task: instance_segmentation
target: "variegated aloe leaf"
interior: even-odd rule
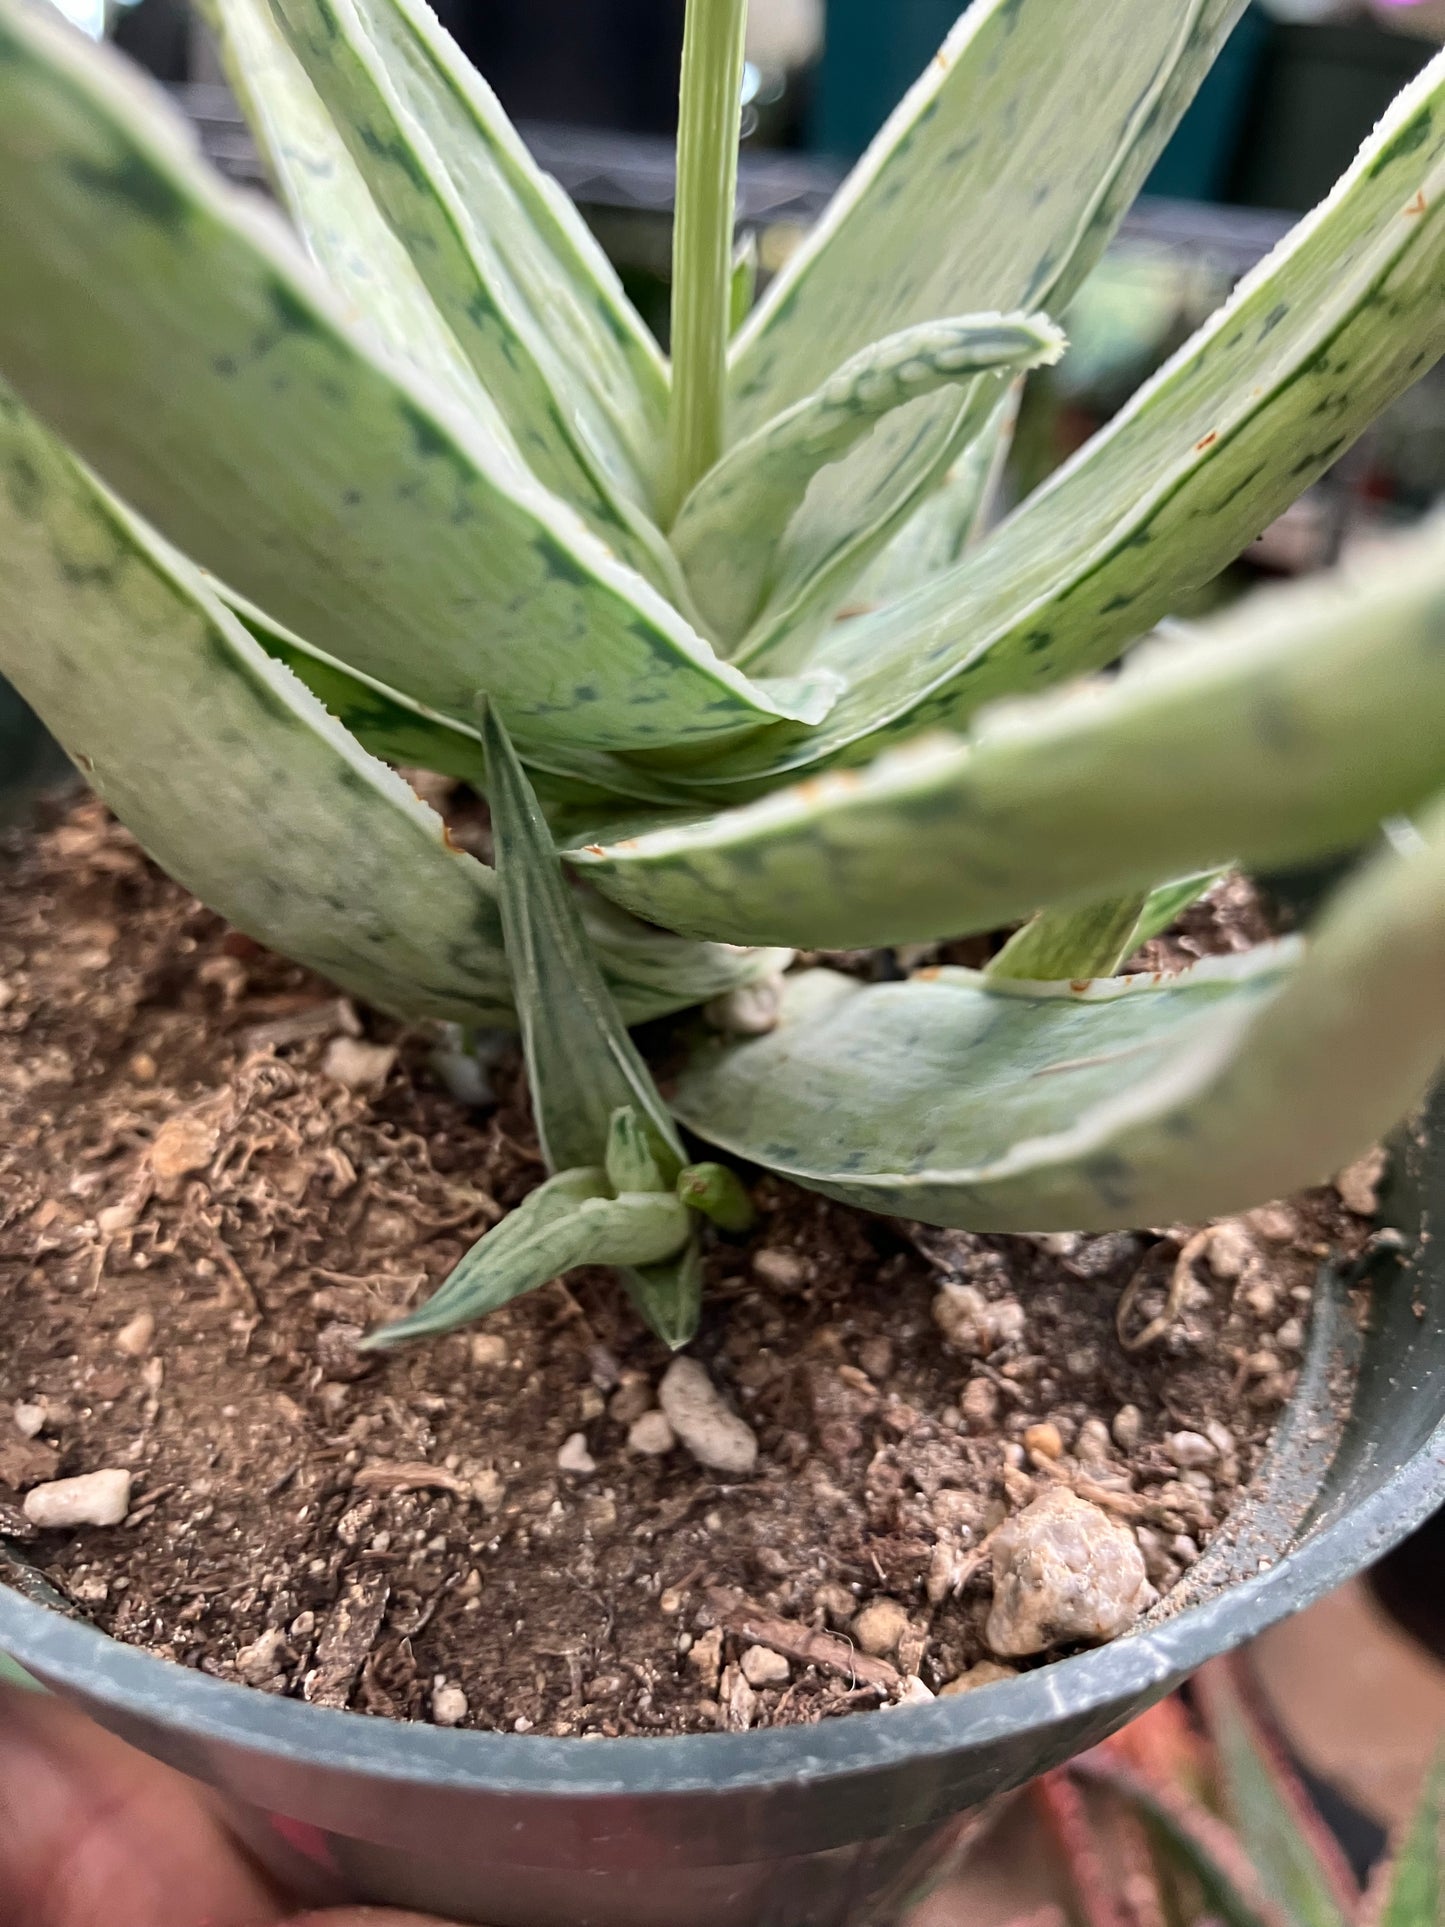
[[[374,1004],[409,1018],[437,1017],[471,1025],[511,1025],[512,997],[492,872],[448,844],[441,820],[331,719],[303,684],[266,653],[193,568],[117,502],[0,386],[0,665],[104,798],[162,867],[239,927]],[[588,908],[589,934],[628,1021],[638,1022],[703,1001],[777,970],[788,954],[697,944],[638,924],[611,905]]]
[[[813,389],[817,374],[881,336],[941,315],[1015,308],[1060,312],[1099,255],[1240,12],[1239,0],[1195,0],[1163,9],[1151,0],[1114,0],[1080,9],[1063,35],[1052,0],[977,0],[838,196],[832,211],[778,282],[737,344],[733,391],[735,433],[745,434]],[[783,582],[736,659],[782,666],[799,661],[830,613],[857,600],[858,579],[977,437],[987,420],[988,392],[980,387],[967,399],[941,396],[888,419],[851,455],[821,474],[786,541]]]
[[[1022,927],[989,962],[985,975],[1029,981],[1081,980],[1112,976],[1135,948],[1134,935],[1147,901],[1147,893],[1140,892],[1101,901],[1078,910],[1051,910],[1042,912]]]
[[[1186,638],[1157,642],[1114,677],[986,713],[965,742],[938,736],[880,758],[865,771],[833,771],[741,809],[568,853],[606,894],[644,918],[693,935],[847,948],[998,928],[1047,905],[1075,909],[1213,864],[1279,865],[1353,847],[1381,821],[1445,785],[1445,525],[1438,520],[1355,569],[1258,596]]]
[[[1339,186],[1238,289],[1232,299],[1115,419],[960,566],[879,613],[833,626],[809,659],[838,671],[851,685],[822,728],[806,737],[788,730],[757,750],[724,754],[699,781],[715,782],[800,768],[938,723],[956,726],[985,702],[1103,664],[1231,559],[1445,350],[1445,305],[1437,298],[1445,265],[1445,58],[1443,54],[1400,96]]]
[[[833,367],[884,335],[945,314],[1037,307],[1058,314],[1101,252],[1243,9],[1243,0],[1189,0],[1162,8],[1155,0],[1091,0],[1061,23],[1056,0],[975,0],[841,190],[831,210],[774,283],[736,345],[733,373],[735,432],[745,433],[814,390],[819,367]]]
[[[511,998],[491,873],[447,846],[442,823],[393,773],[361,751],[294,677],[268,658],[184,561],[151,539],[146,528],[102,491],[4,388],[0,393],[0,668],[44,719],[95,788],[163,868],[239,927],[386,1010],[476,1024],[509,1022]]]
[[[482,414],[499,445],[510,445],[510,433],[442,319],[405,252],[385,222],[342,139],[274,18],[269,0],[208,0],[207,12],[217,34],[229,79],[240,100],[273,182],[318,267],[349,302],[359,327],[373,332],[384,347],[442,385],[463,408]]]
[[[868,986],[821,971],[790,979],[782,1022],[772,1034],[740,1045],[700,1044],[675,1086],[674,1112],[708,1141],[850,1204],[929,1222],[994,1232],[1101,1228],[1213,1218],[1320,1181],[1388,1129],[1419,1098],[1445,1053],[1445,803],[1422,815],[1414,853],[1381,857],[1339,894],[1309,940],[1203,962],[1184,974],[1102,980],[1084,987],[1019,983],[945,969],[900,984]]]
[[[1137,948],[1170,928],[1186,910],[1226,877],[1231,866],[1226,865],[1190,873],[1158,886],[1147,895],[1131,940],[1131,948]]]
[[[299,58],[331,113],[372,193],[539,480],[582,509],[593,528],[674,597],[679,577],[653,518],[656,457],[665,421],[667,389],[661,358],[605,259],[565,197],[537,168],[491,92],[426,6],[415,0],[271,0]]]
[[[409,696],[466,717],[481,687],[505,702],[518,734],[547,743],[585,734],[594,749],[705,741],[751,729],[798,704],[769,696],[726,665],[641,578],[612,559],[564,505],[515,472],[514,461],[444,394],[364,340],[267,211],[225,187],[196,160],[179,120],[112,55],[85,42],[62,22],[8,2],[0,10],[0,371],[118,489],[188,553],[323,648],[384,681],[402,664]]]
[[[818,557],[802,562],[784,538],[818,472],[841,459],[886,416],[945,388],[956,388],[983,373],[1004,374],[1058,360],[1065,338],[1045,315],[992,315],[926,323],[880,341],[843,364],[818,390],[732,448],[693,490],[674,524],[671,538],[705,615],[720,636],[740,640],[768,595],[790,606],[818,573]]]
[[[605,1164],[618,1111],[629,1112],[646,1130],[669,1187],[686,1161],[675,1127],[605,985],[539,805],[496,712],[485,708],[480,733],[486,756],[501,913],[539,1139],[552,1171]]]
[[[700,1319],[704,1283],[701,1250],[695,1231],[695,1222],[689,1217],[690,1235],[680,1252],[660,1262],[622,1267],[623,1284],[639,1316],[671,1350],[679,1350],[695,1337]]]
[[[639,1193],[612,1196],[603,1169],[566,1170],[542,1185],[477,1243],[431,1299],[403,1318],[370,1334],[367,1349],[386,1349],[407,1341],[456,1329],[581,1265],[649,1265],[667,1260],[688,1243],[691,1220],[686,1208],[669,1194]]]

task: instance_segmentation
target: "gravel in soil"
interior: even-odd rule
[[[493,1070],[494,1108],[466,1111],[430,1078],[427,1037],[360,1013],[326,985],[256,947],[164,879],[89,800],[0,846],[0,1537],[113,1636],[221,1677],[374,1715],[524,1732],[619,1735],[776,1725],[971,1688],[1123,1631],[1192,1564],[1249,1479],[1296,1372],[1319,1258],[1359,1248],[1366,1227],[1330,1189],[1211,1227],[1089,1237],[987,1238],[873,1220],[764,1176],[754,1183],[757,1231],[710,1245],[704,1328],[681,1369],[639,1325],[608,1273],[579,1271],[469,1330],[376,1363],[355,1353],[357,1336],[434,1289],[470,1242],[544,1176],[513,1060]],[[1233,885],[1190,917],[1182,952],[1235,947],[1253,903]],[[1370,1203],[1366,1170],[1344,1186],[1358,1207]]]

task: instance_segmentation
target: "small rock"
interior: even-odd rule
[[[792,1674],[788,1660],[780,1654],[765,1646],[755,1645],[743,1651],[739,1663],[743,1676],[751,1687],[759,1689],[787,1684]]]
[[[253,1643],[242,1648],[236,1653],[235,1664],[237,1672],[245,1682],[255,1686],[273,1680],[283,1669],[286,1643],[284,1633],[278,1629],[269,1629],[262,1632]]]
[[[504,1339],[493,1333],[476,1333],[470,1338],[469,1350],[471,1366],[479,1370],[499,1370],[508,1363],[508,1348]]]
[[[384,1082],[396,1061],[397,1053],[395,1047],[370,1044],[362,1040],[345,1036],[337,1036],[327,1045],[321,1067],[324,1074],[349,1089],[361,1090],[377,1086]]]
[[[501,1476],[494,1468],[484,1467],[472,1475],[470,1481],[473,1494],[487,1516],[493,1516],[500,1510],[505,1494],[505,1483]]]
[[[1019,1677],[1018,1669],[992,1661],[984,1660],[967,1669],[942,1688],[939,1697],[960,1696],[981,1688]]]
[[[982,1429],[992,1425],[998,1415],[1000,1400],[999,1391],[993,1382],[987,1378],[981,1376],[971,1379],[964,1389],[960,1402],[961,1415],[970,1426]]]
[[[852,1627],[853,1638],[863,1651],[876,1657],[887,1657],[896,1652],[900,1642],[910,1630],[910,1620],[906,1607],[891,1598],[881,1598],[872,1602],[856,1615]]]
[[[568,1437],[557,1453],[557,1464],[560,1470],[582,1476],[588,1476],[596,1472],[596,1462],[588,1449],[585,1434],[576,1431]]]
[[[315,1354],[324,1376],[328,1380],[347,1382],[358,1380],[374,1370],[374,1360],[357,1349],[365,1334],[362,1327],[342,1322],[327,1323],[318,1333],[315,1345]]]
[[[1037,1654],[1062,1643],[1108,1641],[1125,1632],[1154,1598],[1135,1536],[1098,1508],[1059,1488],[1032,1501],[1019,1515],[999,1528],[994,1539],[994,1596],[984,1635],[992,1651],[1009,1657]]]
[[[894,1349],[891,1341],[885,1336],[878,1334],[865,1339],[859,1347],[859,1361],[863,1370],[875,1381],[886,1381],[892,1373],[894,1364]]]
[[[609,1416],[620,1425],[630,1426],[655,1404],[650,1380],[646,1374],[633,1370],[624,1373],[621,1381],[611,1398],[608,1408]]]
[[[627,1443],[629,1451],[643,1456],[660,1457],[673,1450],[677,1442],[671,1422],[662,1410],[653,1410],[643,1414],[634,1421],[629,1429]]]
[[[1258,1253],[1253,1240],[1243,1223],[1237,1220],[1224,1220],[1211,1227],[1207,1255],[1210,1268],[1216,1277],[1228,1281],[1238,1280],[1258,1264]]]
[[[1373,1217],[1378,1210],[1379,1190],[1385,1174],[1387,1160],[1384,1149],[1377,1147],[1347,1167],[1334,1180],[1335,1188],[1347,1210],[1362,1217]]]
[[[695,1359],[680,1357],[670,1365],[659,1386],[659,1401],[678,1439],[698,1462],[713,1470],[738,1478],[753,1472],[758,1458],[758,1441],[751,1427],[726,1404],[704,1369]]]
[[[1305,1341],[1305,1332],[1303,1323],[1299,1318],[1295,1317],[1287,1320],[1279,1326],[1275,1334],[1275,1342],[1280,1349],[1286,1351],[1298,1351],[1302,1349]]]
[[[123,1356],[134,1358],[142,1357],[149,1351],[155,1335],[156,1323],[154,1316],[147,1310],[137,1314],[118,1331],[114,1340],[114,1349]]]
[[[129,1511],[133,1475],[126,1470],[108,1469],[35,1486],[25,1497],[22,1509],[31,1523],[42,1530],[61,1530],[83,1526],[109,1527],[122,1523]]]
[[[34,1440],[44,1428],[47,1414],[45,1405],[40,1402],[22,1402],[16,1403],[13,1409],[13,1422],[22,1439]]]
[[[936,1696],[923,1680],[915,1674],[910,1674],[904,1678],[888,1704],[893,1706],[924,1705],[933,1703]]]
[[[96,1608],[105,1604],[109,1597],[109,1586],[107,1581],[97,1573],[88,1573],[70,1583],[69,1592],[74,1601],[81,1606]]]
[[[165,1190],[177,1184],[181,1178],[202,1170],[210,1163],[220,1142],[221,1131],[215,1119],[203,1115],[182,1113],[168,1119],[159,1129],[148,1150],[147,1161],[158,1184]]]
[[[1164,1451],[1175,1465],[1184,1468],[1200,1468],[1214,1463],[1218,1456],[1217,1449],[1211,1440],[1199,1432],[1188,1430],[1182,1430],[1169,1435],[1164,1442]]]
[[[603,1415],[607,1408],[606,1401],[602,1393],[594,1386],[590,1384],[582,1388],[578,1403],[579,1416],[583,1424],[592,1423]]]
[[[1084,1420],[1080,1426],[1075,1448],[1078,1458],[1084,1463],[1096,1466],[1108,1463],[1112,1457],[1112,1440],[1108,1426],[1099,1418],[1091,1417]]]
[[[726,1033],[744,1036],[759,1036],[771,1032],[779,1022],[784,986],[781,974],[773,974],[719,996],[704,1006],[703,1017],[711,1027]]]
[[[720,1724],[724,1730],[747,1731],[751,1726],[757,1707],[757,1696],[738,1666],[728,1666],[723,1674],[720,1691]]]
[[[807,1263],[798,1253],[786,1249],[769,1247],[758,1250],[752,1255],[751,1266],[753,1274],[765,1285],[784,1292],[796,1291],[806,1284],[810,1275]]]
[[[433,1722],[441,1727],[457,1727],[468,1717],[469,1705],[465,1692],[458,1686],[438,1677],[431,1694],[431,1710]]]
[[[1137,1447],[1142,1433],[1142,1415],[1136,1405],[1126,1404],[1117,1411],[1112,1421],[1111,1430],[1115,1442],[1123,1452],[1131,1452]]]
[[[827,1582],[817,1588],[813,1595],[814,1605],[822,1611],[835,1626],[845,1625],[857,1609],[857,1600],[848,1588],[836,1582]]]
[[[1248,1214],[1247,1221],[1253,1230],[1267,1242],[1281,1244],[1292,1242],[1298,1234],[1299,1227],[1296,1215],[1285,1205],[1272,1203],[1257,1208]]]
[[[1058,1460],[1063,1454],[1063,1440],[1058,1427],[1050,1421],[1030,1425],[1024,1432],[1023,1443],[1027,1452],[1036,1453],[1049,1460]]]
[[[1013,1299],[989,1300],[973,1285],[948,1283],[936,1294],[932,1303],[932,1316],[947,1344],[968,1356],[986,1357],[1021,1338],[1027,1324],[1023,1306]]]

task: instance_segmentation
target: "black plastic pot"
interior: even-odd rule
[[[1208,1657],[1235,1646],[1370,1565],[1445,1500],[1445,1246],[1428,1229],[1445,1196],[1445,1101],[1437,1099],[1423,1127],[1405,1135],[1381,1218],[1405,1232],[1400,1251],[1380,1250],[1366,1275],[1324,1281],[1300,1386],[1254,1491],[1168,1604],[1134,1636],[970,1696],[809,1727],[746,1734],[595,1742],[461,1733],[391,1724],[261,1695],[151,1658],[0,1585],[0,1646],[116,1733],[225,1794],[237,1829],[269,1865],[309,1896],[398,1904],[501,1927],[858,1927],[890,1919],[945,1861],[973,1808],[1089,1745],[1163,1695]]]

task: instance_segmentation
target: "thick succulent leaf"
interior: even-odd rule
[[[273,659],[285,663],[370,752],[391,762],[455,776],[485,790],[485,759],[476,727],[430,709],[317,649],[228,587],[213,583],[215,591]],[[607,752],[590,752],[569,744],[564,751],[534,749],[528,761],[534,785],[548,810],[598,812],[626,799],[659,807],[675,806],[686,795],[663,778]]]
[[[1013,438],[1023,385],[1016,381],[986,428],[968,444],[940,484],[910,517],[860,579],[854,591],[855,613],[893,601],[958,563],[987,528]]]
[[[1047,905],[1073,909],[1223,861],[1281,865],[1353,847],[1381,821],[1445,785],[1445,522],[1435,522],[1356,568],[1256,597],[1184,639],[1161,641],[1136,656],[1120,676],[993,710],[965,742],[935,737],[881,759],[863,772],[836,771],[730,812],[569,854],[606,893],[644,918],[693,935],[842,949],[997,928]]]
[[[928,69],[883,129],[812,236],[773,284],[735,348],[733,392],[737,432],[744,433],[813,390],[819,367],[833,367],[878,338],[938,315],[1040,306],[1057,314],[1092,266],[1243,9],[1243,0],[1195,0],[1162,8],[1156,0],[1097,0],[1072,10],[1062,32],[1057,0],[975,0]]]
[[[610,1187],[615,1193],[658,1192],[672,1188],[658,1161],[651,1136],[645,1124],[631,1105],[623,1105],[613,1112],[610,1122],[606,1148],[605,1167]]]
[[[444,394],[364,340],[267,210],[222,185],[195,158],[178,118],[114,56],[83,41],[65,22],[7,3],[0,11],[0,371],[105,477],[195,559],[323,648],[432,707],[469,717],[480,687],[502,700],[520,736],[551,742],[584,732],[594,749],[699,742],[750,729],[786,709],[725,664],[641,578],[612,559],[565,506],[518,472],[512,459]]]
[[[240,928],[386,1010],[476,1024],[509,1023],[511,999],[492,875],[472,858],[448,849],[442,823],[394,774],[365,754],[285,668],[270,660],[195,573],[100,488],[6,390],[0,389],[0,669],[14,683],[105,799],[162,867]]]
[[[421,0],[274,0],[278,14],[381,207],[478,374],[510,423],[528,461],[545,482],[622,528],[637,521],[626,512],[649,504],[668,390],[660,356],[605,258],[560,190],[536,166],[491,91]]]
[[[701,781],[805,766],[940,722],[956,726],[984,702],[1103,664],[1229,561],[1445,350],[1445,308],[1438,296],[1445,265],[1445,58],[1443,54],[1402,94],[1339,186],[1238,289],[1231,300],[1114,420],[959,567],[877,614],[832,627],[809,660],[840,673],[851,685],[821,729],[804,740],[795,731],[719,759]]]
[[[1240,1692],[1226,1662],[1205,1669],[1196,1683],[1221,1770],[1227,1811],[1246,1854],[1257,1871],[1262,1887],[1299,1927],[1348,1927],[1355,1913],[1357,1896],[1349,1869],[1323,1818],[1314,1810],[1288,1762]]]
[[[700,1319],[704,1279],[700,1246],[695,1234],[690,1236],[680,1253],[655,1264],[624,1268],[622,1280],[636,1310],[658,1337],[673,1351],[681,1349],[695,1337]]]
[[[603,899],[587,893],[578,904],[588,941],[603,961],[605,979],[627,1023],[635,1024],[716,998],[776,976],[793,960],[788,948],[743,949],[729,944],[697,943],[640,922]]]
[[[475,1319],[581,1265],[658,1264],[679,1250],[689,1237],[691,1220],[684,1206],[667,1194],[608,1195],[606,1174],[598,1168],[563,1171],[533,1193],[476,1243],[430,1300],[399,1321],[378,1329],[367,1341],[368,1349],[385,1349],[413,1339],[443,1333]]]
[[[1440,1755],[1427,1775],[1417,1812],[1396,1851],[1378,1873],[1358,1927],[1431,1927],[1445,1917],[1445,1753]]]
[[[823,972],[791,979],[779,1029],[740,1045],[701,1043],[675,1086],[674,1111],[690,1129],[726,1150],[859,1207],[980,1231],[1088,1230],[1213,1218],[1320,1181],[1380,1136],[1417,1100],[1445,1054],[1445,804],[1423,816],[1418,850],[1381,859],[1339,894],[1306,947],[1269,945],[1242,958],[1211,959],[1176,977],[1142,976],[1074,985],[1027,985],[946,969],[899,984],[867,986]]]
[[[1141,1772],[1100,1750],[1074,1763],[1071,1772],[1114,1793],[1153,1827],[1193,1875],[1201,1890],[1210,1917],[1228,1927],[1301,1927],[1264,1890],[1257,1873],[1237,1839],[1219,1819],[1172,1784]]]
[[[616,1112],[630,1110],[648,1132],[666,1181],[671,1185],[685,1160],[676,1130],[606,986],[543,815],[496,711],[488,706],[481,721],[495,849],[500,906],[538,1133],[547,1162],[554,1171],[605,1162]]]
[[[990,315],[929,322],[878,342],[847,361],[819,389],[733,447],[693,490],[674,524],[671,538],[705,615],[718,634],[736,639],[743,635],[770,589],[789,605],[817,569],[817,556],[807,560],[789,553],[786,532],[820,470],[838,461],[888,415],[941,390],[971,383],[981,373],[1010,373],[1059,359],[1065,343],[1061,332],[1043,315]]]
[[[1228,875],[1230,866],[1226,865],[1192,873],[1158,886],[1148,894],[1133,933],[1131,947],[1136,949],[1153,938],[1169,930],[1183,912]]]
[[[680,1173],[677,1182],[677,1193],[681,1200],[727,1232],[740,1235],[751,1229],[756,1220],[756,1210],[744,1185],[729,1167],[713,1162],[701,1162],[687,1167]]]
[[[268,0],[207,0],[207,13],[216,32],[231,85],[238,96],[274,184],[314,260],[339,293],[351,301],[357,325],[446,389],[463,407],[479,412],[500,444],[510,443],[510,435],[397,239],[386,224],[344,143],[277,23]]]
[[[1088,979],[1111,976],[1135,947],[1134,934],[1148,898],[1143,892],[1103,900],[1076,910],[1052,910],[1041,912],[1014,934],[986,967],[988,976],[1033,981]]]

